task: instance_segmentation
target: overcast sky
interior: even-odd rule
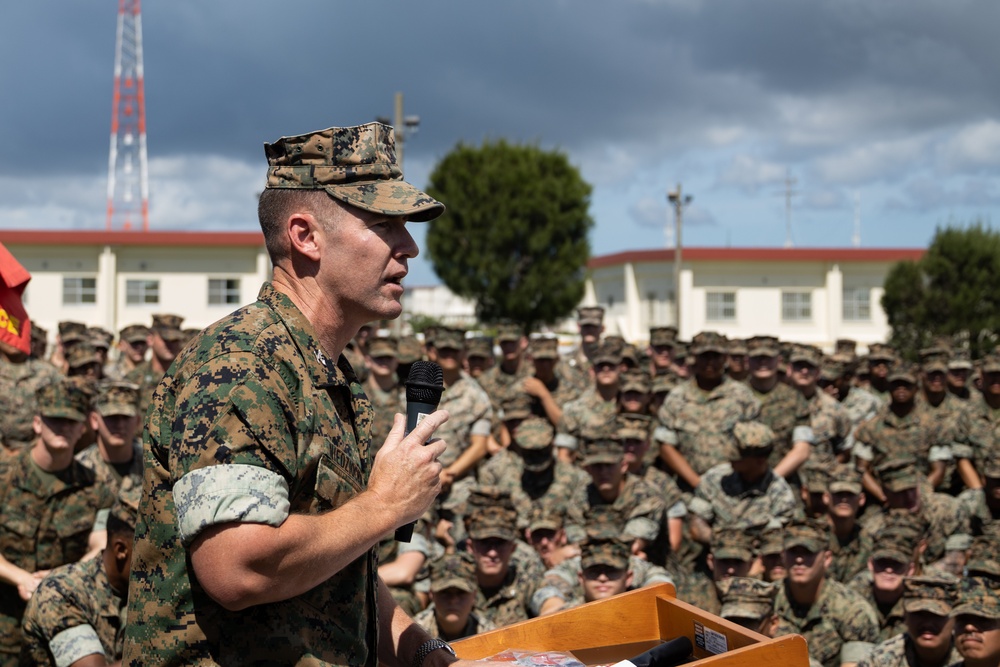
[[[148,0],[142,4],[152,229],[256,229],[255,198],[265,178],[264,142],[333,125],[354,125],[392,114],[394,93],[404,92],[406,113],[420,115],[419,131],[404,145],[407,178],[423,188],[433,165],[457,143],[501,138],[563,150],[592,185],[593,254],[662,247],[667,243],[667,191],[679,183],[695,198],[685,213],[685,246],[782,246],[786,238],[785,177],[795,178],[790,231],[796,247],[850,246],[857,213],[864,247],[925,246],[938,226],[993,220],[1000,204],[1000,39],[1000,4],[989,0],[839,0],[827,2],[799,0],[627,0],[379,1]],[[4,2],[0,46],[0,228],[104,228],[117,1],[113,0]],[[411,265],[410,285],[438,283],[428,263],[419,258]]]

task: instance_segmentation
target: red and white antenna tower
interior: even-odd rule
[[[110,142],[107,200],[107,229],[132,229],[141,219],[142,231],[148,231],[148,175],[140,0],[119,0],[116,40],[113,103]]]

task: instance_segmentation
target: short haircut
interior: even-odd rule
[[[108,517],[106,527],[109,541],[114,536],[119,535],[126,538],[130,538],[134,535],[135,531],[134,527],[112,513]]]
[[[285,234],[285,224],[290,214],[297,208],[314,212],[338,209],[337,203],[323,190],[315,190],[268,188],[261,193],[258,202],[258,217],[264,237],[265,245],[273,266],[279,261],[289,257],[289,249]]]

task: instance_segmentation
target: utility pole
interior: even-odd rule
[[[384,124],[391,125],[394,129],[395,148],[397,162],[402,172],[403,168],[404,147],[407,139],[418,131],[420,120],[418,115],[404,116],[404,98],[402,92],[396,92],[394,99],[394,117],[391,122],[388,117],[382,116],[377,117],[376,120]]]
[[[674,324],[680,334],[681,324],[681,288],[680,281],[683,249],[682,240],[683,209],[690,204],[693,199],[693,195],[683,195],[682,186],[678,183],[675,191],[667,193],[668,202],[673,206],[675,219],[675,245],[674,264],[675,304]]]
[[[794,247],[794,243],[792,237],[791,214],[791,197],[797,193],[792,187],[798,182],[791,174],[790,169],[786,171],[785,186],[786,212],[786,237],[784,245],[785,249]]]
[[[852,246],[858,249],[861,245],[861,196],[860,191],[855,191],[854,227],[852,237]]]

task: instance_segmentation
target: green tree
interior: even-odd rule
[[[594,223],[589,214],[590,188],[564,154],[529,145],[514,145],[502,140],[475,147],[460,143],[442,159],[430,176],[429,193],[445,203],[448,210],[429,225],[426,244],[434,271],[452,292],[475,301],[478,319],[490,323],[508,319],[522,324],[528,332],[541,323],[553,323],[571,314],[583,296],[585,268],[590,256],[588,234]]]
[[[902,262],[894,265],[887,276],[882,304],[892,328],[892,343],[908,357],[914,358],[921,347],[931,344],[938,337],[945,336],[967,341],[972,355],[977,358],[990,351],[995,345],[996,333],[1000,328],[1000,235],[979,222],[966,228],[950,227],[938,230],[926,254],[917,262]]]

